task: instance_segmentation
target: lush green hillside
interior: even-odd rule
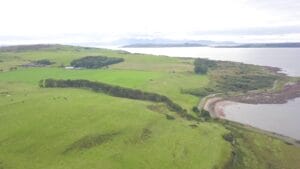
[[[38,84],[41,79],[53,78],[58,79],[85,79],[165,95],[188,111],[186,112],[196,117],[198,116],[191,109],[198,104],[201,98],[181,91],[204,88],[211,84],[213,79],[210,74],[206,75],[199,75],[194,73],[193,59],[170,58],[165,56],[155,56],[139,54],[131,54],[121,51],[117,51],[56,45],[19,48],[0,49],[0,67],[1,71],[0,76],[0,169],[34,169],[38,168],[53,169],[93,169],[97,168],[114,169],[120,168],[137,169],[143,168],[168,169],[182,168],[193,169],[221,169],[226,167],[237,168],[243,166],[247,168],[284,168],[297,169],[300,165],[300,149],[273,138],[256,133],[247,134],[248,131],[238,130],[248,136],[239,138],[235,136],[242,147],[243,154],[241,162],[232,164],[232,153],[237,147],[224,139],[224,135],[234,131],[232,128],[226,127],[221,123],[212,121],[206,122],[198,122],[182,118],[162,104],[158,103],[115,97],[89,90],[69,88],[40,88]],[[103,56],[119,58],[124,58],[124,62],[112,65],[104,69],[90,69],[68,70],[63,67],[70,65],[70,61],[86,56]],[[35,62],[34,61],[45,59],[56,63],[46,67],[23,67],[19,65]],[[267,165],[265,161],[269,159],[277,161],[276,165]]]

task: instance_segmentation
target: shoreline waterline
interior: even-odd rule
[[[295,77],[300,76],[300,68],[295,60],[299,59],[300,48],[221,48],[199,47],[187,47],[153,48],[120,48],[113,48],[133,53],[137,53],[157,55],[161,55],[173,57],[182,57],[201,58],[205,58],[213,60],[238,62],[248,64],[252,64],[261,66],[265,66],[276,67],[281,69],[280,73],[283,73]]]
[[[282,130],[275,130],[272,128],[265,127],[260,125],[256,125],[254,121],[251,117],[256,116],[254,119],[259,119],[261,123],[273,122],[269,124],[271,124],[271,125],[282,122],[280,120],[276,120],[268,121],[268,117],[260,118],[259,113],[255,113],[251,110],[256,109],[255,106],[272,106],[276,105],[280,106],[283,104],[255,104],[257,105],[252,104],[242,103],[234,101],[226,100],[226,98],[216,97],[212,98],[210,98],[205,101],[204,106],[203,108],[209,112],[212,118],[225,120],[228,121],[239,124],[243,127],[253,129],[260,132],[265,134],[270,135],[283,140],[287,142],[295,145],[300,146],[300,139],[299,135],[293,135],[282,132],[279,132]],[[246,113],[241,110],[240,105],[253,106],[253,109],[252,109],[247,113],[252,114],[254,115],[249,117],[244,115]],[[233,118],[232,118],[232,114],[230,117],[228,110],[228,107],[235,107],[234,112],[236,116],[233,116],[234,117],[238,117],[237,119]],[[273,120],[275,115],[278,115],[278,113],[272,116]],[[299,102],[300,102],[300,98],[296,98]],[[282,114],[283,115],[287,116],[283,111]],[[292,114],[289,118],[293,118]],[[289,100],[289,102],[292,102],[292,100]],[[239,120],[242,119],[244,120]]]

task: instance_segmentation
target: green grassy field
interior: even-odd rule
[[[149,109],[149,106],[159,107],[158,103],[134,100],[109,96],[104,94],[82,89],[60,88],[39,88],[38,84],[39,80],[47,78],[66,79],[84,79],[153,92],[165,95],[186,109],[192,115],[197,116],[190,110],[197,105],[201,98],[180,92],[185,89],[205,87],[211,83],[208,75],[196,75],[193,71],[193,59],[170,58],[165,56],[155,56],[139,54],[130,54],[120,51],[62,46],[57,45],[49,48],[19,51],[0,51],[0,68],[4,72],[0,72],[0,169],[35,169],[39,168],[52,169],[93,169],[97,168],[114,169],[122,168],[135,169],[139,168],[152,169],[223,169],[231,160],[231,155],[234,148],[231,144],[223,139],[223,135],[232,132],[217,122],[198,122],[185,120],[162,106],[159,110]],[[267,159],[266,154],[272,149],[276,150],[276,160],[283,162],[274,167],[296,169],[300,166],[300,149],[273,138],[256,133],[248,136],[248,140],[255,138],[255,142],[240,140],[244,153],[243,159],[248,168],[268,168],[263,159]],[[125,58],[125,62],[113,65],[106,69],[86,70],[67,70],[61,67],[68,65],[72,60],[89,55],[100,55]],[[13,67],[39,59],[48,59],[57,63],[49,67],[33,68],[24,68],[18,67],[17,70],[8,71]],[[175,120],[166,119],[165,113],[175,116]],[[273,140],[274,144],[269,144],[265,139]],[[285,161],[290,156],[294,157],[289,162]]]

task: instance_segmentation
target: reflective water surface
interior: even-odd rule
[[[158,55],[178,56],[183,57],[191,57],[198,58],[196,57],[207,58],[217,60],[234,61],[252,64],[271,66],[282,68],[284,73],[293,76],[300,76],[300,48],[220,48],[198,47],[173,47],[171,48],[121,48],[124,50],[134,53],[142,53]]]
[[[262,104],[256,105],[239,103],[235,104],[231,104],[227,105],[224,109],[225,118],[227,119],[249,125],[262,129],[280,134],[294,138],[300,141],[300,97],[294,100],[290,100],[287,104]]]

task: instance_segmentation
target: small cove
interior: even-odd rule
[[[287,74],[290,76],[300,76],[300,48],[218,48],[196,47],[172,47],[170,48],[121,48],[124,50],[134,53],[141,53],[159,55],[163,55],[181,57],[206,58],[216,60],[232,61],[258,65],[278,67],[282,69],[282,72]],[[225,119],[249,125],[254,127],[286,136],[299,140],[300,140],[300,98],[290,100],[284,104],[245,104],[243,103],[229,104],[223,107]]]
[[[300,116],[300,98],[296,98],[298,99],[290,100],[284,104],[247,104],[241,103],[229,104],[224,106],[223,110],[224,114],[224,118],[228,120],[238,122],[268,131],[277,133],[286,136],[299,140],[300,140],[300,122],[299,124]]]

